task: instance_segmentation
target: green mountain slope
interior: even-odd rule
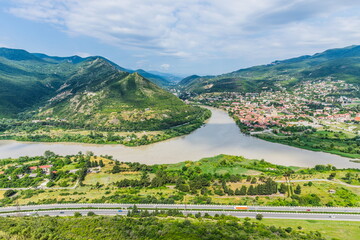
[[[58,64],[49,63],[23,50],[5,49],[0,49],[0,117],[14,117],[19,113],[31,108],[48,98],[55,93],[56,89],[62,84],[69,75],[73,74],[76,69],[76,67],[72,64],[65,62]]]
[[[202,125],[203,121],[209,117],[209,111],[197,107],[189,106],[179,99],[136,72],[129,71],[102,57],[94,57],[82,58],[77,56],[65,57],[53,57],[43,54],[32,54],[23,50],[9,49],[0,49],[0,134],[2,139],[11,139],[31,141],[73,141],[103,143],[121,143],[131,145],[145,144],[158,141],[188,133]],[[149,137],[138,138],[134,136],[127,138],[119,132],[136,131],[157,131]],[[96,138],[92,133],[97,132]],[[142,70],[143,75],[148,74]]]
[[[123,68],[116,64],[102,57],[97,56],[84,58],[78,56],[62,57],[55,57],[40,53],[30,53],[24,50],[16,49],[0,48],[0,118],[7,117],[14,118],[20,113],[35,109],[41,106],[49,99],[59,95],[65,87],[64,83],[71,86],[72,90],[83,87],[87,84],[94,82],[96,78],[100,87],[103,80],[108,81],[107,77],[112,74],[117,70],[116,74],[121,74],[121,72],[133,73],[134,71]],[[150,80],[162,86],[167,85],[168,81],[156,75],[148,73],[142,69],[140,74],[148,76]],[[91,65],[95,60],[107,63],[108,69],[100,69],[106,65],[97,65],[97,68]],[[109,69],[113,70],[111,74],[106,72]]]
[[[255,92],[268,89],[274,89],[278,88],[278,84],[285,86],[290,86],[300,81],[313,80],[328,78],[343,80],[356,85],[360,85],[360,46],[352,46],[344,48],[328,50],[322,53],[319,53],[312,56],[306,56],[280,61],[276,61],[270,64],[252,67],[217,76],[211,76],[191,78],[186,78],[181,81],[180,85],[184,90],[201,93],[204,92],[220,92],[224,91],[245,92]]]
[[[50,118],[59,119],[73,126],[91,128],[89,129],[116,130],[158,130],[182,124],[187,122],[195,118],[198,109],[187,105],[177,98],[143,77],[137,73],[132,73],[122,72],[108,62],[103,59],[98,58],[94,60],[85,62],[77,73],[70,77],[59,89],[54,97],[50,99],[46,105],[40,109],[34,118],[43,119]]]

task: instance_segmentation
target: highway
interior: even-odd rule
[[[88,203],[76,204],[70,203],[68,204],[60,204],[38,205],[28,205],[20,206],[0,207],[0,213],[16,211],[20,210],[23,211],[28,211],[51,209],[67,209],[84,208],[115,208],[122,209],[131,207],[135,204],[118,204],[96,203]],[[360,208],[340,207],[308,207],[288,206],[284,207],[266,206],[247,206],[249,211],[262,211],[291,212],[307,212],[330,213],[356,213],[360,214]],[[136,204],[137,208],[158,209],[164,209],[205,210],[212,210],[225,211],[234,210],[235,205],[199,205],[177,204]]]
[[[271,212],[262,212],[263,218],[286,219],[295,219],[318,220],[326,220],[349,221],[360,221],[360,214],[330,214],[322,213],[324,214],[316,213],[293,213]],[[27,216],[38,215],[42,216],[46,215],[53,216],[73,216],[75,212],[79,212],[83,215],[87,215],[87,213],[91,211],[98,215],[107,215],[111,216],[118,215],[126,215],[128,211],[126,210],[120,210],[121,212],[117,209],[80,209],[76,210],[72,209],[73,210],[51,210],[39,211],[17,212],[1,213],[0,215],[1,217],[10,216]],[[221,214],[230,215],[241,218],[249,217],[251,218],[255,218],[257,213],[256,212],[230,211],[205,211],[185,210],[181,210],[185,214],[195,214],[200,212],[203,216],[206,213],[213,216],[216,214]]]

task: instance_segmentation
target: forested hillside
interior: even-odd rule
[[[310,56],[308,55],[281,61],[275,61],[267,65],[263,65],[242,69],[229,73],[216,76],[204,76],[206,77],[193,76],[184,79],[180,82],[180,86],[186,91],[190,91],[198,93],[209,92],[258,92],[264,90],[279,89],[279,86],[286,86],[290,87],[295,84],[301,81],[324,79],[344,80],[349,83],[360,85],[360,46],[351,46],[346,48],[336,49],[332,49]],[[359,91],[353,94],[360,96]]]

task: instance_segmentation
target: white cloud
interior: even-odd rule
[[[85,58],[91,56],[92,56],[92,54],[85,52],[77,52],[74,54],[83,58]]]
[[[83,35],[98,39],[105,43],[128,49],[144,49],[149,54],[178,58],[214,59],[231,58],[245,58],[261,60],[267,59],[271,56],[285,57],[300,54],[305,51],[311,52],[316,49],[347,45],[354,43],[359,40],[360,32],[360,18],[357,10],[360,6],[360,1],[352,0],[224,0],[185,0],[179,1],[157,0],[123,0],[119,1],[109,0],[13,0],[13,5],[8,11],[17,16],[36,21],[45,22],[59,26],[65,31],[74,35]]]
[[[163,70],[169,70],[169,69],[171,65],[166,63],[162,64],[161,63],[160,68]]]

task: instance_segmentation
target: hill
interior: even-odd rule
[[[139,74],[147,79],[151,81],[157,85],[163,87],[167,87],[172,84],[171,83],[168,79],[162,76],[148,72],[147,72],[142,69],[138,69],[138,70],[133,71]]]
[[[53,95],[57,89],[62,85],[66,78],[76,71],[76,65],[67,62],[63,62],[56,64],[47,61],[23,50],[0,48],[0,55],[0,117],[14,117],[19,113],[31,108]]]
[[[108,63],[113,67],[123,72],[133,73],[134,71],[123,68],[107,59],[99,56],[95,56],[84,58],[78,56],[62,57],[55,57],[40,53],[30,53],[24,50],[18,49],[0,48],[0,117],[14,117],[19,113],[29,109],[40,104],[45,100],[52,97],[66,81],[85,67],[91,62],[97,59],[100,59]],[[168,81],[157,75],[148,73],[143,70],[138,72],[151,81],[162,86],[168,85]]]
[[[208,111],[200,108],[187,105],[174,95],[166,91],[138,73],[123,68],[105,58],[97,56],[82,58],[78,56],[64,57],[54,57],[39,53],[33,54],[23,50],[1,48],[0,56],[0,138],[7,139],[38,141],[81,141],[94,142],[94,137],[87,139],[88,132],[84,132],[86,139],[68,135],[70,129],[98,131],[103,131],[95,141],[124,143],[125,136],[109,139],[98,140],[105,132],[128,131],[160,131],[184,125],[185,126],[164,135],[159,132],[157,136],[139,143],[134,136],[131,140],[141,144],[162,140],[190,132],[201,125],[204,118],[209,117]],[[143,71],[139,71],[146,76],[152,76],[153,82],[156,76]],[[60,130],[65,132],[58,134]],[[52,131],[56,131],[56,137]]]
[[[78,72],[70,77],[58,90],[56,95],[48,101],[46,105],[39,109],[38,113],[34,116],[38,119],[43,119],[50,118],[59,119],[70,124],[93,129],[95,126],[99,129],[134,130],[158,130],[186,123],[197,110],[192,107],[185,104],[175,96],[167,92],[137,73],[128,73],[120,71],[103,59],[98,58],[84,63],[82,69]]]
[[[301,81],[324,79],[326,78],[344,80],[349,83],[360,85],[360,46],[351,46],[345,48],[331,49],[324,52],[315,54],[311,56],[308,55],[281,61],[275,61],[270,64],[241,69],[233,72],[216,76],[194,77],[189,77],[184,79],[180,82],[180,86],[185,90],[199,93],[208,92],[223,92],[227,91],[238,92],[257,92],[263,90],[276,89],[280,86],[292,86]],[[355,93],[359,97],[359,92]]]

